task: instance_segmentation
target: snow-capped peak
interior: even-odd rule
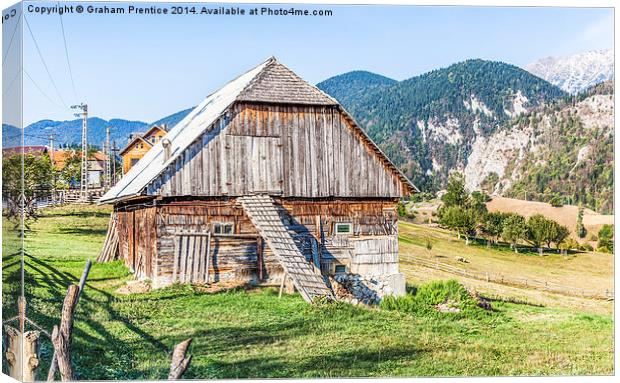
[[[575,94],[601,82],[614,78],[614,57],[613,50],[598,50],[562,57],[547,57],[526,65],[524,69],[535,75],[544,79],[570,93]]]

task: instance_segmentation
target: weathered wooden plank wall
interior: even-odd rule
[[[155,217],[156,211],[155,207],[141,207],[143,208],[129,210],[119,209],[115,212],[118,218],[117,227],[119,238],[119,251],[121,259],[123,259],[126,266],[139,277],[152,277],[154,272],[153,267],[157,252],[156,242],[155,221]]]
[[[377,236],[371,237],[355,238],[350,241],[354,248],[350,266],[350,272],[364,275],[373,275],[394,274],[399,272],[398,259],[398,240],[397,233],[393,235]]]
[[[201,232],[212,229],[213,222],[234,222],[234,235],[219,236],[213,234],[209,257],[210,281],[238,280],[250,282],[258,280],[259,268],[258,233],[240,206],[236,205],[235,198],[221,199],[178,201],[158,205],[156,219],[157,253],[154,283],[155,287],[166,285],[173,282],[175,255],[175,242],[182,231]],[[384,245],[370,243],[376,238],[383,243],[386,237],[396,238],[397,234],[395,225],[396,213],[396,200],[377,200],[369,201],[347,200],[294,200],[279,197],[278,202],[282,207],[281,219],[288,228],[297,233],[294,238],[309,260],[317,256],[317,243],[323,243],[321,250],[323,268],[331,270],[331,263],[339,263],[353,267],[352,263],[356,249],[378,248]],[[282,269],[271,251],[263,243],[262,260],[263,281],[278,282],[281,276]],[[352,222],[354,234],[350,235],[337,235],[334,231],[335,222]],[[367,241],[356,247],[354,240]],[[369,263],[363,260],[358,263]]]
[[[265,105],[240,104],[234,107],[232,120],[228,124],[222,119],[184,152],[163,174],[152,182],[147,189],[147,194],[169,196],[216,196],[220,195],[239,196],[252,193],[267,192],[273,195],[297,197],[400,197],[404,193],[402,181],[377,154],[373,148],[336,107]]]
[[[258,234],[252,224],[239,207],[235,207],[234,199],[228,200],[196,201],[177,202],[158,206],[157,223],[157,237],[158,251],[157,266],[158,274],[154,285],[165,285],[173,282],[175,255],[175,241],[186,232],[202,232],[212,229],[211,223],[218,223],[230,222],[234,223],[234,235],[212,235],[211,240],[209,259],[209,275],[212,282],[232,280],[251,282],[256,280],[258,273]],[[265,249],[263,256],[264,270],[268,279],[270,271],[279,268],[278,264],[269,251]]]

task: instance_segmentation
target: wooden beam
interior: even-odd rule
[[[73,326],[73,320],[75,307],[79,296],[79,286],[71,284],[69,287],[63,303],[60,326],[54,326],[52,333],[52,341],[57,358],[58,368],[62,381],[68,381],[75,380],[74,372],[71,362],[71,338]]]
[[[257,266],[258,268],[257,275],[260,283],[264,278],[263,271],[264,266],[263,253],[263,240],[261,236],[257,236]]]
[[[172,358],[168,380],[176,380],[180,379],[187,369],[191,361],[192,356],[186,356],[187,351],[193,339],[190,338],[176,345],[173,351]]]
[[[85,285],[85,283],[92,265],[92,261],[88,260],[86,264],[79,282],[78,286],[78,290],[74,305],[76,305],[83,290]],[[49,371],[48,372],[47,381],[54,381],[56,371],[58,370],[58,356],[57,351],[55,346],[54,348],[54,353],[53,353]],[[53,332],[51,337],[53,342],[54,333]],[[54,330],[56,330],[57,326],[54,326]],[[69,285],[70,288],[75,285]],[[64,312],[64,303],[63,305],[63,314]],[[62,317],[61,319],[61,325],[62,323]],[[65,301],[67,299],[65,296]]]

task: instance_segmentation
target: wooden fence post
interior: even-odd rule
[[[89,259],[86,264],[78,285],[79,290],[78,291],[75,304],[76,305],[83,290],[85,285],[86,280],[93,262]],[[49,371],[48,372],[47,381],[54,381],[55,374],[58,369],[57,351],[55,349],[53,353]]]
[[[186,353],[193,339],[190,338],[176,345],[173,351],[172,360],[168,377],[168,380],[176,380],[180,379],[183,374],[187,369],[191,361],[192,355],[186,357]]]
[[[39,341],[40,331],[26,331],[23,336],[20,331],[10,326],[5,325],[4,328],[6,337],[4,341],[5,351],[5,355],[8,366],[8,375],[17,380],[28,382],[32,382],[36,380],[36,374],[39,363],[39,357],[40,345]]]
[[[55,352],[58,366],[62,381],[69,381],[74,380],[74,374],[71,362],[71,337],[73,325],[73,320],[74,312],[80,290],[78,286],[73,284],[69,286],[67,294],[64,299],[61,317],[60,326],[54,326],[51,337]]]
[[[280,287],[279,290],[278,299],[280,299],[282,295],[286,278],[286,272],[283,271],[283,274]]]

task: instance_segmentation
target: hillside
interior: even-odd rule
[[[613,264],[615,259],[612,254],[585,252],[572,255],[567,258],[554,251],[547,251],[542,258],[535,252],[522,247],[517,255],[507,244],[489,247],[482,241],[467,245],[452,233],[446,230],[431,226],[399,222],[399,247],[400,269],[411,283],[422,283],[440,279],[456,278],[462,283],[490,297],[496,297],[552,307],[562,307],[606,313],[613,312],[613,301],[605,301],[587,298],[581,295],[585,291],[602,293],[614,291]],[[544,288],[545,282],[556,287],[554,291]],[[431,252],[426,247],[427,239],[434,244]],[[456,259],[456,255],[466,258],[469,262],[465,263]],[[447,267],[437,268],[432,266],[437,263]],[[469,274],[449,272],[462,270]],[[526,287],[524,283],[526,279],[530,282]]]
[[[158,125],[167,125],[169,129],[173,127],[192,111],[196,107],[193,107],[183,110],[162,118],[156,121],[149,124],[149,126]]]
[[[559,87],[565,91],[572,94],[576,94],[585,90],[599,83],[614,79],[614,55],[613,50],[609,50],[591,51],[564,57],[547,57],[526,65],[524,69],[542,78]]]
[[[144,132],[151,126],[165,124],[170,128],[175,125],[191,111],[193,107],[162,118],[149,124],[139,121],[132,121],[121,119],[106,120],[95,117],[88,118],[88,140],[91,145],[101,146],[105,139],[106,127],[110,126],[111,141],[116,141],[118,147],[122,148],[127,142],[130,134],[136,132]],[[42,120],[26,126],[25,145],[49,145],[49,135],[53,133],[56,137],[55,146],[60,146],[80,144],[81,140],[82,119],[77,119],[68,121]],[[3,147],[20,146],[20,130],[14,126],[3,124],[2,129]]]
[[[363,97],[349,99],[340,95],[348,91],[348,83],[337,78],[324,81],[317,86],[341,101],[373,139],[419,188],[436,191],[443,185],[450,170],[464,168],[471,150],[471,144],[479,136],[485,137],[495,132],[501,124],[513,117],[540,105],[567,95],[558,88],[518,67],[504,63],[480,60],[468,60],[393,84],[371,87],[363,91]]]
[[[483,188],[492,193],[509,197],[524,198],[547,202],[557,196],[574,205],[582,204],[600,212],[613,212],[613,164],[614,112],[613,83],[609,82],[594,87],[571,100],[564,100],[538,108],[509,122],[493,135],[476,139],[465,172],[467,185],[470,190]]]
[[[20,129],[12,125],[6,124],[2,124],[2,144],[3,148],[8,147],[19,146],[21,141],[21,134]]]
[[[24,139],[26,145],[49,145],[49,135],[53,133],[55,136],[55,143],[56,147],[81,143],[82,125],[82,120],[79,119],[64,121],[42,120],[26,126]],[[116,140],[117,146],[122,147],[126,144],[129,134],[135,132],[145,131],[148,125],[144,122],[119,119],[106,120],[95,117],[88,118],[88,136],[89,144],[101,146],[105,140],[106,128],[107,126],[111,127],[111,140]],[[19,140],[20,132],[18,128],[11,126],[3,125],[3,146],[6,147],[19,145]]]
[[[343,104],[349,104],[367,96],[369,92],[384,89],[397,83],[397,81],[381,75],[366,71],[354,71],[332,77],[316,85]]]
[[[561,207],[555,207],[543,202],[531,201],[527,201],[519,199],[500,197],[495,197],[486,204],[489,211],[512,212],[528,217],[538,213],[567,227],[575,239],[579,239],[576,235],[577,218],[579,207],[574,205],[564,205]],[[589,209],[584,209],[583,222],[585,228],[588,234],[597,234],[603,224],[614,225],[614,215],[603,215]]]

